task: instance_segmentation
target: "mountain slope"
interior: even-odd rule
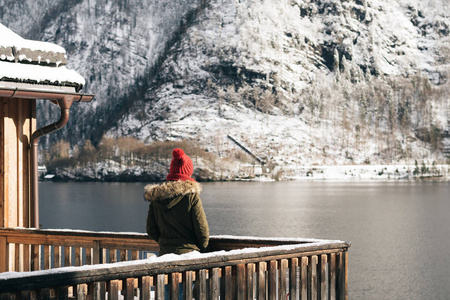
[[[86,91],[96,94],[96,101],[91,106],[75,105],[69,125],[64,130],[50,137],[53,141],[62,137],[76,144],[88,137],[97,143],[104,133],[113,136],[134,136],[144,141],[189,139],[222,156],[231,154],[237,147],[225,137],[230,134],[275,165],[364,163],[443,159],[442,151],[448,119],[448,78],[450,58],[448,4],[440,0],[429,1],[337,0],[315,1],[288,0],[240,1],[229,0],[191,1],[158,1],[151,3],[139,0],[115,1],[45,1],[41,3],[0,0],[0,21],[26,38],[35,38],[60,44],[68,50],[69,67],[78,70],[87,80]],[[58,111],[45,101],[40,107],[41,124],[55,119]],[[23,14],[33,16],[29,18],[18,18]]]

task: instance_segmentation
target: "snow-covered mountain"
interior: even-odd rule
[[[96,102],[74,105],[70,122],[63,131],[52,136],[53,140],[63,137],[73,144],[88,138],[97,143],[104,134],[111,136],[133,136],[145,141],[190,139],[217,155],[225,155],[237,146],[226,137],[232,136],[265,160],[281,166],[308,165],[411,162],[415,160],[444,160],[443,150],[446,146],[448,133],[450,50],[450,3],[446,0],[196,0],[160,0],[154,1],[132,0],[76,0],[18,1],[0,0],[0,22],[24,37],[52,42],[65,47],[68,53],[68,67],[76,70],[86,78],[85,92],[96,93]],[[44,101],[39,107],[38,118],[42,125],[56,118],[58,111]]]

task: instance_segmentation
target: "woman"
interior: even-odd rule
[[[209,241],[209,229],[206,217],[199,194],[203,188],[191,177],[193,173],[193,164],[190,158],[186,155],[182,149],[176,148],[172,154],[173,158],[170,167],[170,171],[167,177],[167,182],[160,184],[151,184],[146,186],[144,196],[146,201],[150,202],[147,219],[146,229],[149,237],[158,242],[160,249],[159,255],[163,255],[169,253],[181,254],[193,251],[205,252]]]

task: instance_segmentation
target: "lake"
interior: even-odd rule
[[[232,182],[202,183],[204,190],[201,195],[212,235],[238,235],[245,236],[317,238],[350,241],[352,245],[349,249],[349,299],[450,299],[450,259],[448,255],[450,247],[450,182],[440,181],[408,182],[401,181],[343,182],[319,181],[291,181],[287,182]],[[40,206],[40,220],[42,228],[63,229],[80,229],[100,231],[144,232],[148,205],[143,199],[144,183],[63,183],[39,182]]]

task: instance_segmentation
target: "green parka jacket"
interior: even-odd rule
[[[181,254],[193,251],[205,251],[209,242],[209,229],[205,213],[199,195],[202,189],[199,183],[192,181],[169,181],[161,184],[150,184],[145,187],[144,197],[146,201],[150,202],[147,219],[146,231],[150,238],[158,242],[160,249],[159,255],[170,253]]]

